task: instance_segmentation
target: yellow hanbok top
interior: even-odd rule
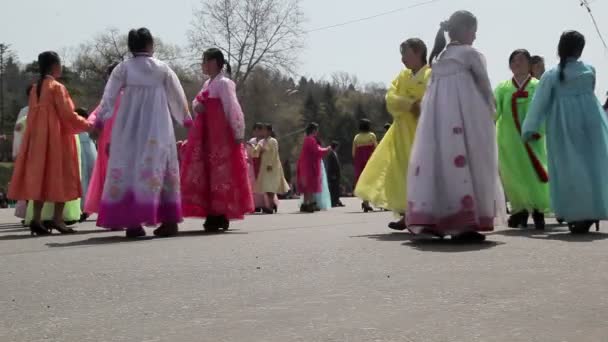
[[[429,66],[425,66],[415,74],[409,69],[404,69],[392,83],[386,95],[387,109],[393,117],[393,123],[371,157],[358,181],[355,191],[356,196],[364,200],[371,202],[374,206],[390,210],[400,214],[405,212],[407,205],[407,177],[410,154],[414,139],[419,113],[413,113],[414,104],[421,102],[431,75],[431,70]]]
[[[378,143],[377,142],[377,138],[375,134],[371,132],[366,132],[368,133],[360,133],[356,135],[353,141],[352,148],[352,155],[354,159],[356,152],[356,148],[363,146],[372,146],[376,147]]]

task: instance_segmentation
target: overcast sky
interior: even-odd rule
[[[544,55],[550,65],[556,64],[555,51],[560,33],[567,29],[578,29],[586,35],[588,42],[583,59],[597,67],[598,75],[598,92],[603,98],[608,86],[608,56],[595,32],[587,13],[579,4],[579,0],[443,0],[435,3],[406,10],[371,20],[309,34],[298,71],[299,75],[317,78],[329,78],[332,72],[343,71],[357,75],[361,81],[389,83],[401,68],[399,50],[400,42],[410,37],[421,37],[431,46],[440,21],[445,20],[454,10],[467,9],[476,14],[479,20],[478,40],[475,45],[486,55],[491,78],[494,84],[510,76],[507,63],[508,53],[517,48],[527,48],[534,54]],[[131,28],[147,25],[155,35],[166,41],[181,45],[187,45],[186,33],[192,19],[192,9],[199,5],[199,0],[173,0],[169,1],[147,0],[31,0],[25,1],[3,0],[2,19],[0,23],[0,42],[9,42],[21,61],[33,61],[40,51],[51,49],[56,50],[77,45],[110,26],[125,31]],[[393,10],[421,2],[417,0],[380,0],[372,1],[350,0],[302,0],[302,5],[307,17],[306,28],[313,29]],[[591,4],[602,31],[608,36],[608,0],[594,0]]]

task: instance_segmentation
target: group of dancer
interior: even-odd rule
[[[592,224],[608,217],[608,187],[603,185],[602,172],[608,168],[608,121],[595,93],[595,69],[579,60],[586,44],[583,35],[575,31],[563,32],[558,45],[559,65],[544,73],[544,61],[525,50],[514,50],[508,61],[514,77],[492,90],[484,56],[473,47],[478,27],[476,16],[467,11],[458,11],[441,24],[429,59],[425,43],[416,37],[403,42],[400,48],[404,69],[392,83],[386,96],[387,108],[394,120],[379,144],[368,120],[362,120],[353,144],[356,195],[363,200],[362,209],[368,212],[374,206],[395,212],[401,219],[388,225],[393,229],[408,230],[415,234],[466,241],[484,241],[483,234],[501,223],[506,211],[505,196],[511,204],[510,227],[525,227],[531,214],[537,229],[544,229],[544,215],[552,211],[576,233],[587,232]],[[133,57],[111,68],[100,106],[87,118],[78,115],[66,88],[56,80],[61,76],[61,61],[55,52],[45,52],[39,55],[40,79],[29,92],[29,113],[23,121],[24,132],[9,190],[9,198],[30,202],[32,215],[29,225],[32,235],[75,232],[66,224],[65,209],[69,202],[84,197],[84,213],[98,213],[97,225],[108,229],[125,230],[128,237],[146,236],[145,226],[155,226],[155,236],[175,236],[184,217],[205,218],[204,229],[212,231],[228,229],[231,222],[257,210],[270,215],[278,210],[277,195],[289,191],[279,156],[279,145],[270,124],[255,124],[253,138],[245,143],[245,121],[233,81],[229,77],[230,67],[219,49],[209,49],[203,54],[202,71],[209,78],[192,103],[194,118],[177,76],[167,64],[153,57],[154,41],[150,32],[144,28],[129,32],[128,45]],[[339,199],[339,165],[336,143],[324,148],[319,139],[319,125],[309,123],[297,167],[297,191],[303,195],[300,211],[308,213],[342,205]],[[76,135],[85,132],[99,135],[98,156],[91,176],[81,177]],[[189,129],[188,139],[177,148],[171,118]],[[51,206],[49,218],[44,217],[45,202]]]
[[[595,68],[580,61],[585,45],[585,37],[577,31],[565,31],[558,43],[559,65],[545,73],[543,59],[523,49],[514,51],[508,61],[514,76],[493,90],[490,84],[485,59],[473,46],[478,28],[476,16],[466,11],[458,11],[440,25],[428,64],[426,45],[419,39],[409,39],[401,45],[402,60],[406,68],[394,81],[386,96],[388,110],[394,116],[394,123],[372,155],[358,181],[355,193],[358,197],[380,207],[389,209],[402,216],[400,221],[389,224],[391,228],[433,237],[451,236],[455,240],[482,241],[486,238],[481,232],[492,231],[506,213],[505,195],[511,205],[510,227],[526,227],[531,214],[537,229],[545,229],[545,213],[554,212],[559,220],[567,222],[572,233],[586,233],[595,222],[608,218],[608,188],[603,181],[602,172],[608,165],[608,124],[605,112],[594,93],[596,80]],[[451,40],[448,45],[445,36],[446,32]]]
[[[98,213],[97,225],[112,230],[126,230],[127,237],[146,236],[145,226],[158,226],[153,234],[163,237],[176,235],[184,216],[205,218],[204,228],[213,231],[228,229],[230,220],[239,219],[255,210],[244,143],[244,117],[236,95],[235,84],[222,72],[227,63],[219,49],[209,49],[203,55],[202,70],[209,78],[192,104],[196,117],[192,119],[185,94],[176,75],[167,64],[153,57],[154,41],[150,31],[144,28],[129,31],[128,45],[133,57],[111,68],[101,103],[87,119],[79,115],[67,90],[58,80],[62,72],[61,60],[55,52],[44,52],[39,55],[40,78],[28,94],[29,98],[28,114],[24,120],[22,141],[19,147],[9,191],[9,198],[29,202],[32,208],[32,217],[28,224],[32,235],[50,235],[54,229],[63,234],[76,232],[66,224],[65,209],[72,202],[84,198],[84,213]],[[82,132],[99,134],[98,155],[91,177],[81,176],[77,141],[73,136]],[[264,170],[269,173],[275,168],[280,169],[273,158],[273,139],[269,137],[253,148],[261,152]],[[179,160],[171,116],[178,123],[190,128],[188,140],[182,147]],[[268,177],[261,177],[256,190],[268,195],[273,191],[280,192],[269,185]],[[53,213],[48,217],[44,216],[45,202]],[[90,180],[90,184],[80,183],[85,178]]]

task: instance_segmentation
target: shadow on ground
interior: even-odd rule
[[[492,248],[504,244],[503,242],[491,241],[487,241],[480,243],[470,243],[456,242],[448,238],[444,239],[432,238],[418,238],[411,234],[406,232],[402,233],[394,233],[354,236],[351,238],[365,238],[374,239],[379,241],[396,242],[403,242],[403,245],[422,251],[449,253],[453,253],[477,251]]]
[[[33,238],[30,233],[28,228],[20,229],[12,231],[14,232],[18,232],[22,230],[23,234],[15,235],[0,235],[0,241],[20,240]],[[55,233],[51,235],[45,236],[43,237],[64,236],[77,236],[82,235],[97,234],[107,232],[106,230],[83,230],[73,234],[67,234],[63,235],[58,233]],[[0,234],[5,232],[0,231]],[[35,237],[38,238],[44,238],[42,237]]]
[[[608,234],[599,232],[592,231],[587,234],[577,235],[569,233],[569,230],[561,225],[548,225],[546,231],[540,231],[532,229],[512,229],[499,231],[488,234],[491,235],[500,235],[512,237],[524,237],[533,239],[548,240],[571,242],[590,242],[608,239]]]
[[[153,236],[148,236],[132,239],[127,238],[122,235],[116,235],[101,237],[96,237],[78,241],[74,241],[63,243],[47,243],[46,246],[53,248],[84,246],[89,246],[113,244],[138,242],[154,240],[173,239],[185,237],[202,236],[216,236],[214,235],[222,236],[231,235],[248,234],[245,232],[234,231],[211,233],[213,232],[197,231],[186,231],[178,233],[178,236],[171,238],[160,238]]]

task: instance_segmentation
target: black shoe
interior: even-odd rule
[[[218,216],[208,216],[203,226],[204,226],[205,231],[210,232],[218,232],[220,229],[220,217]]]
[[[391,222],[388,224],[388,228],[398,231],[403,231],[407,229],[407,225],[403,223],[403,221],[399,220],[401,221]]]
[[[30,230],[31,236],[44,236],[51,235],[51,231],[50,231],[41,224],[38,222],[34,222],[32,221],[29,226]]]
[[[84,213],[84,211],[81,215],[79,222],[79,223],[83,223],[83,222],[87,221],[87,219],[91,216],[87,213]]]
[[[592,225],[597,223],[597,221],[577,221],[579,222],[574,222],[567,224],[569,225],[569,229],[572,235],[573,234],[580,235],[589,233],[589,231]]]
[[[262,210],[263,214],[274,214],[275,212],[275,210],[274,209],[264,208]]]
[[[66,235],[70,234],[74,234],[77,232],[73,229],[68,227],[67,228],[68,222],[66,222],[62,224],[58,224],[53,221],[47,221],[46,226],[51,233],[53,229],[56,230],[61,234]]]
[[[536,231],[537,230],[544,231],[545,229],[545,221],[544,214],[540,212],[536,211],[533,212],[532,216],[535,226]]]
[[[508,227],[511,228],[527,228],[528,226],[528,221],[529,215],[528,211],[523,211],[518,213],[517,213],[510,216],[508,220]]]
[[[452,240],[457,242],[470,243],[480,243],[485,241],[486,240],[486,236],[478,232],[472,231],[474,232],[467,232],[454,236],[452,236]]]
[[[308,204],[302,204],[300,208],[300,212],[305,213],[314,213],[315,211],[315,204],[310,203]]]

